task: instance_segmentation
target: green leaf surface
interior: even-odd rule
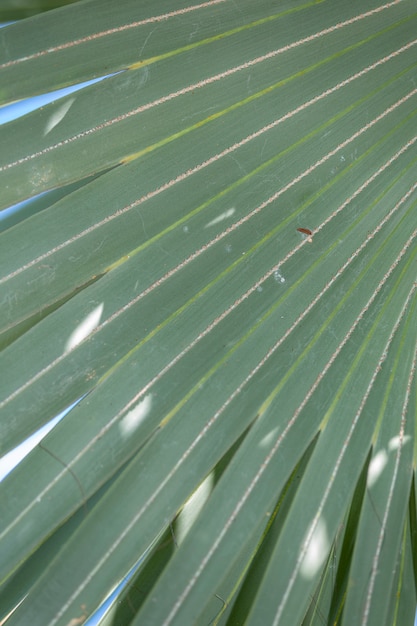
[[[0,454],[5,454],[75,401],[76,405],[0,485],[0,603],[9,625],[75,626],[91,615],[135,566],[132,594],[120,592],[104,621],[105,626],[191,624],[411,624],[416,602],[415,418],[416,414],[416,191],[417,11],[413,0],[339,3],[335,0],[284,2],[238,0],[113,2],[92,0],[33,17],[0,30],[0,101],[4,103],[101,76],[106,78],[0,127],[0,210],[29,198],[29,204],[0,223]],[[186,534],[181,527],[199,485],[210,487]]]
[[[37,14],[46,11],[70,4],[78,0],[2,0],[0,7],[0,21],[8,22],[8,21],[26,18]]]

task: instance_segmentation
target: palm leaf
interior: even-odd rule
[[[1,614],[11,624],[81,624],[134,568],[138,570],[105,619],[107,624],[401,624],[412,623],[416,602],[415,549],[416,281],[416,14],[414,2],[291,2],[214,0],[210,2],[114,2],[92,0],[30,18],[0,30],[2,104],[96,78],[107,77],[0,128],[1,209],[29,200],[3,227],[0,250],[1,352],[1,452],[9,451],[66,407],[78,403],[1,484],[3,507],[0,526]]]

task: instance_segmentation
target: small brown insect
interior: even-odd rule
[[[302,227],[298,228],[297,229],[298,233],[299,232],[307,235],[310,236],[312,235],[312,231],[310,229],[306,228],[300,228]]]

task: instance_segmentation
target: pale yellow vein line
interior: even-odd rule
[[[276,270],[281,268],[307,241],[303,241],[285,256],[279,263],[274,266],[217,318],[171,361],[128,402],[68,464],[68,468],[74,467],[78,462],[98,440],[102,438],[119,419],[125,413],[147,393],[155,383],[201,340],[252,293],[268,279]],[[309,306],[300,314],[291,326],[266,354],[247,378],[243,381],[206,425],[193,444],[191,451],[234,399],[251,379],[290,335],[349,266],[352,262],[414,192],[417,188],[417,182],[378,224],[374,230],[369,233],[364,241],[349,258],[323,289],[311,302]],[[350,331],[321,372],[311,388],[307,393],[294,415],[293,420],[297,418],[345,344],[356,326]],[[67,471],[63,470],[45,488],[14,520],[12,524],[0,534],[0,540],[4,537],[16,523],[30,511],[40,498],[42,499],[59,481]],[[340,207],[331,215],[336,216],[340,211]],[[369,180],[369,184],[374,178],[373,176]],[[321,230],[321,226],[316,229]],[[357,196],[353,195],[351,199]]]
[[[371,233],[367,239],[339,270],[320,293],[294,323],[267,353],[254,369],[231,395],[223,405],[209,421],[187,450],[177,462],[161,484],[144,505],[115,543],[75,593],[73,597],[77,596],[120,543],[159,494],[199,442],[228,406],[288,336],[346,268],[359,253],[369,239],[373,237],[375,233]],[[417,229],[407,242],[396,261],[392,265],[378,285],[371,298],[361,312],[322,372],[315,382],[274,447],[250,488],[245,494],[233,515],[229,520],[228,527],[230,526],[263,472],[277,450],[280,444],[294,423],[308,399],[317,387],[320,381],[352,334],[354,330],[389,277],[417,235]],[[390,216],[401,206],[417,187],[417,182],[390,212]],[[221,537],[209,556],[204,560],[205,564],[211,557],[221,540]],[[379,224],[375,230],[375,232],[381,228],[383,224]],[[52,486],[48,486],[44,491],[46,493]],[[390,217],[386,216],[384,223]],[[74,459],[71,464],[75,463]]]
[[[268,455],[264,460],[260,468],[236,506],[232,514],[229,518],[213,544],[175,604],[167,618],[163,623],[163,626],[169,626],[185,599],[187,597],[228,531],[253,490],[278,450],[282,442],[295,422],[295,415],[293,417],[279,437]],[[417,235],[417,229],[406,243],[399,256],[390,269],[384,276],[370,300],[362,310],[358,317],[340,345],[337,350],[339,352],[350,336],[376,296],[406,251],[414,241]],[[415,284],[402,311],[402,315],[411,296],[415,289]],[[278,623],[280,613],[279,611],[274,622],[274,626]],[[385,349],[381,358],[385,358],[386,354]],[[302,561],[300,557],[300,566]],[[297,410],[297,417],[299,413]]]
[[[40,262],[78,240],[148,200],[167,190],[224,157],[234,152],[246,144],[311,106],[375,68],[382,63],[387,61],[411,46],[417,43],[417,39],[371,65],[318,95],[277,119],[217,154],[166,183],[153,191],[148,193],[119,210],[39,256],[0,279],[0,285]],[[400,106],[417,93],[417,87],[388,108],[366,126],[353,136],[352,140]],[[332,157],[340,147],[331,152]],[[351,140],[347,140],[341,147],[348,144]],[[274,199],[282,193],[278,192]]]
[[[228,0],[211,0],[200,4],[187,7],[159,15],[150,17],[142,20],[133,22],[99,32],[91,34],[81,38],[55,46],[49,48],[11,61],[0,64],[0,70],[3,69],[56,52],[111,35],[142,26],[148,24],[155,23],[168,20],[168,19],[226,2]]]
[[[399,443],[397,451],[394,470],[391,482],[383,519],[378,539],[377,548],[373,559],[371,576],[368,587],[366,601],[363,613],[362,622],[363,625],[368,624],[370,615],[371,604],[378,568],[379,560],[381,555],[383,542],[388,521],[388,518],[398,475],[399,467],[404,441],[404,434],[406,422],[406,417],[412,386],[416,372],[417,362],[417,351],[415,351],[413,360],[408,379],[407,387],[402,409],[399,436]]]
[[[248,214],[222,232],[201,248],[193,253],[177,266],[173,268],[138,295],[114,313],[101,324],[96,327],[84,341],[79,343],[74,349],[76,349],[86,341],[130,308],[140,300],[175,274],[199,256],[261,211],[272,202],[276,200],[284,193],[349,144],[402,103],[417,91],[416,89],[389,107],[382,113],[356,132],[350,137],[312,165]],[[55,359],[0,403],[0,409],[62,361],[72,351],[68,351]],[[416,142],[417,135],[397,152],[397,157]],[[389,163],[395,161],[395,156],[390,158]],[[377,171],[382,172],[384,167]],[[371,179],[376,178],[374,173]]]
[[[267,353],[254,369],[238,387],[210,420],[178,462],[164,482],[164,485],[170,479],[200,441],[217,420],[227,407],[279,347],[287,338],[323,296],[342,273],[367,244],[400,207],[411,195],[417,187],[417,182],[391,210],[362,244],[351,256],[304,311],[299,316],[292,325]],[[157,376],[147,385],[93,438],[91,442],[80,451],[68,465],[73,467],[77,462],[99,438],[103,436],[117,420],[125,412],[147,392],[151,386],[187,352],[191,347],[184,350],[164,368],[164,372]],[[249,290],[195,339],[192,345],[194,345],[206,335],[229,313],[272,274],[277,268],[282,266],[305,242],[303,242],[292,251],[266,274]],[[354,325],[342,342],[305,397],[302,403],[292,419],[293,424],[323,377],[350,336],[356,326]],[[66,470],[62,470],[47,486],[38,496],[36,500],[31,503],[14,519],[13,523],[0,534],[0,538],[6,535],[15,524],[30,511],[40,498],[42,499],[65,474]],[[137,516],[136,521],[152,502],[155,498],[151,497],[142,509],[140,515]],[[371,300],[362,312],[367,310],[373,300]],[[384,279],[387,280],[390,272],[385,275]],[[373,297],[375,298],[379,290],[378,288]],[[340,210],[336,210],[334,215],[338,214]]]
[[[43,149],[0,167],[0,172],[4,171],[44,155],[104,129],[166,102],[228,77],[238,72],[265,61],[278,55],[340,29],[368,16],[374,12],[378,12],[383,6],[368,13],[360,15],[335,25],[309,36],[235,67],[166,95],[156,100],[136,108],[126,113],[106,121],[94,127],[51,145]],[[367,68],[353,76],[359,77],[371,69],[375,68],[405,51],[417,43],[415,39]],[[339,85],[344,86],[345,80]]]
[[[136,403],[152,388],[154,384],[202,339],[256,290],[271,276],[278,270],[282,269],[284,265],[306,243],[305,239],[259,279],[227,309],[219,316],[171,361],[128,402],[114,419],[116,420]],[[406,201],[410,198],[417,188],[417,182],[403,197],[400,202],[395,205],[378,224],[376,228],[368,234],[361,246],[353,253],[332,280],[327,283],[325,289],[313,299],[310,305],[300,316],[283,337],[281,341],[285,340],[294,329],[323,296],[335,281],[348,267],[354,259],[358,257],[366,246],[370,242]],[[323,222],[314,231],[318,232],[346,207],[362,191],[395,159],[391,159],[377,173],[373,175],[364,183]],[[308,393],[305,397],[305,404],[309,399]]]
[[[388,354],[389,347],[392,342],[411,300],[416,290],[416,284],[414,283],[410,291],[382,352],[379,360],[355,416],[334,468],[330,479],[327,485],[313,521],[299,554],[296,565],[274,619],[273,625],[277,626],[288,598],[297,576],[324,508],[339,469],[364,407],[372,389],[379,372]],[[378,292],[400,260],[405,252],[406,247],[401,251],[401,255],[391,267],[389,271],[378,286]],[[371,302],[376,298],[372,297],[361,314],[357,321],[358,322],[369,307]],[[408,249],[408,243],[415,238],[417,231],[415,231],[413,235],[408,241],[406,245]],[[349,337],[352,333],[349,330]]]

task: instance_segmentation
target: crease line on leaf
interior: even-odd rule
[[[207,423],[204,428],[189,447],[178,460],[174,466],[152,495],[133,518],[109,549],[92,569],[88,575],[81,583],[68,600],[55,619],[50,625],[55,624],[68,607],[84,589],[126,536],[184,462],[200,440],[235,396],[252,377],[261,365],[258,365]],[[282,441],[295,422],[294,415],[276,442],[270,453],[264,461],[260,469],[237,506],[233,514],[227,522],[223,530],[200,566],[173,610],[172,618],[174,617],[182,601],[188,594],[208,562],[220,544],[224,536],[253,489],[278,449]],[[417,229],[412,237],[408,240],[397,259],[391,266],[389,270],[384,276],[370,299],[356,319],[352,328],[342,342],[343,345],[368,309],[370,304],[382,288],[417,234]],[[411,296],[417,286],[414,284],[400,315],[402,315]],[[272,347],[260,363],[262,364],[272,353]],[[171,613],[168,620],[164,624],[168,625],[171,620]],[[383,358],[385,358],[386,351],[384,349]],[[278,343],[281,344],[281,338]]]
[[[90,233],[150,199],[156,196],[227,155],[231,153],[305,109],[319,101],[331,93],[355,79],[365,71],[364,70],[320,94],[281,117],[210,158],[151,192],[146,194],[128,205],[103,219],[46,252],[0,279],[0,285],[40,262]],[[417,87],[391,105],[370,122],[318,161],[281,190],[271,197],[271,202],[276,199],[285,191],[331,157],[396,109],[417,93]],[[175,224],[167,229],[167,232],[176,226]],[[138,251],[147,245],[145,243]],[[374,64],[366,69],[373,68]]]
[[[150,292],[208,249],[253,217],[269,204],[277,199],[289,189],[341,150],[407,100],[417,92],[417,87],[388,108],[370,122],[357,131],[350,137],[337,146],[323,157],[310,166],[303,172],[245,216],[220,233],[203,247],[196,251],[181,263],[172,269],[125,305],[118,310],[94,329],[87,338],[77,345],[81,345],[127,310]],[[64,359],[72,350],[59,356],[6,398],[0,402],[0,410],[18,395]],[[396,153],[398,156],[417,141],[417,135]],[[389,160],[389,164],[395,159],[395,155]],[[290,258],[287,256],[281,264]],[[317,233],[321,228],[319,227],[315,229]],[[381,173],[383,168],[377,171]],[[294,251],[298,250],[297,246]]]
[[[152,102],[144,105],[120,117],[110,121],[109,124],[116,122],[164,103],[176,97],[192,92],[197,89],[201,88],[233,75],[272,58],[278,55],[315,40],[345,26],[349,25],[363,16],[357,17],[338,24],[258,57],[194,84],[179,90]],[[179,133],[166,138],[157,143],[147,147],[122,159],[120,163],[128,163],[152,151],[208,122],[212,121],[263,96],[268,93],[289,83],[298,78],[307,74],[332,61],[334,57],[329,56],[308,67],[304,67],[301,71],[295,73],[288,77],[270,85],[261,91],[254,93],[223,110],[190,127]],[[346,47],[335,56],[341,56],[396,28],[399,24],[393,24],[388,27],[370,35],[366,38],[356,43]],[[416,39],[386,57],[376,62],[375,67],[384,62],[390,60],[410,47],[416,44]],[[363,71],[370,71],[366,68],[347,80],[356,79]],[[13,166],[13,163],[5,167]],[[369,66],[370,70],[375,68]],[[328,95],[327,91],[323,94]]]
[[[349,258],[341,268],[335,273],[322,291],[318,293],[296,321],[298,324],[323,296],[334,283],[343,273],[354,259],[358,257],[360,253],[365,247],[369,240],[367,238],[361,245]],[[332,357],[320,373],[315,382],[305,396],[303,401],[300,405],[299,410],[302,410],[337,357],[366,311],[362,310],[360,315],[332,356]],[[261,411],[265,411],[271,403],[275,396],[281,389],[284,385],[287,379],[296,369],[307,353],[307,348],[298,358],[281,382],[263,403]],[[390,273],[380,282],[371,299],[368,301],[367,308],[371,305],[374,300],[385,283],[388,276],[393,271],[405,252],[410,246],[412,242],[417,236],[417,229],[407,242],[396,262],[390,269]],[[332,317],[342,308],[355,286],[359,283],[366,271],[366,268],[362,274],[358,276],[355,282],[341,300],[333,312]],[[309,342],[308,351],[316,343],[325,330],[328,320],[316,331],[313,339]],[[320,428],[322,429],[325,427],[331,412],[333,405],[331,406],[323,419]],[[368,234],[371,240],[375,234],[382,226],[380,223],[373,233]],[[388,216],[391,218],[397,207],[394,207]],[[387,215],[384,223],[389,219]],[[334,404],[338,403],[336,398]]]
[[[99,382],[105,379],[119,364],[123,362],[152,337],[184,310],[193,302],[206,292],[220,279],[241,263],[256,250],[264,245],[267,241],[275,236],[286,222],[285,221],[270,231],[247,252],[244,259],[238,258],[214,279],[168,318],[130,351],[110,370],[101,378]],[[178,355],[166,368],[168,369],[199,340],[203,337],[264,282],[276,271],[280,269],[307,241],[303,241],[291,250],[287,255],[271,268],[246,291],[243,295],[236,299],[233,305],[227,309]],[[325,226],[349,204],[378,176],[415,142],[416,136],[387,161],[350,196],[317,227],[316,232],[320,231]],[[416,187],[414,185],[398,203],[384,218],[373,231],[369,233],[366,240],[357,252],[357,255],[365,246],[375,236],[398,209],[412,194]],[[310,268],[309,272],[321,261],[320,257]],[[301,279],[286,292],[291,293],[293,289],[299,283]],[[337,243],[333,243],[326,253],[335,247]],[[162,369],[158,378],[165,372],[165,368]],[[350,228],[354,228],[354,222]]]
[[[306,316],[351,263],[397,211],[417,187],[417,182],[391,210],[372,232],[368,233],[367,237],[326,285],[324,289],[316,295],[309,305],[299,316],[293,324],[267,354],[264,359],[257,366],[251,376],[257,371]],[[287,254],[288,255],[272,268],[260,279],[228,309],[208,327],[193,341],[192,346],[204,336],[220,321],[253,292],[260,285],[298,251],[299,245]],[[286,298],[299,286],[320,262],[319,258],[315,263],[311,265],[307,273],[300,277],[276,303],[242,338],[240,342],[230,350],[223,360],[227,359],[272,313],[282,302]],[[307,351],[311,350],[313,344],[317,342],[329,320],[318,330],[306,349],[282,379],[280,384],[276,388],[276,394],[283,387],[286,381],[306,355]],[[144,387],[135,399],[139,399],[143,393],[147,392],[154,383],[188,351],[188,345],[173,361],[166,365],[157,376]],[[366,272],[366,267],[348,291],[344,295],[335,309],[333,316],[344,306],[354,288],[360,281]],[[193,390],[190,390],[189,394],[169,412],[160,425],[165,425],[192,394]],[[410,246],[412,241],[417,235],[417,230],[406,245],[404,252]],[[206,379],[201,379],[194,389],[198,389],[201,382]],[[266,410],[267,404],[263,403],[261,411]],[[300,245],[306,244],[305,239]],[[318,380],[324,376],[324,372]],[[322,425],[324,428],[324,419]]]
[[[350,257],[326,285],[324,289],[318,293],[309,305],[298,317],[291,326],[284,334],[267,352],[264,357],[211,419],[187,452],[186,457],[232,401],[306,316],[356,257],[360,254],[367,244],[408,198],[417,187],[417,182],[391,210]],[[306,239],[288,253],[279,263],[270,270],[246,292],[215,320],[169,363],[122,408],[117,414],[68,464],[69,468],[73,466],[84,456],[97,440],[103,436],[123,414],[127,411],[172,367],[193,347],[258,287],[263,282],[275,271],[276,267],[280,267],[305,244]],[[311,396],[362,317],[358,317],[357,321],[333,355],[328,364],[322,371],[309,391],[305,396],[299,408],[299,412],[294,414],[294,422]],[[275,390],[263,404],[261,408],[261,412],[265,410],[305,354],[319,338],[323,331],[319,330],[306,349]],[[173,408],[159,425],[163,427],[199,387],[201,383],[197,383],[184,399]],[[14,525],[37,503],[33,501],[15,519],[13,523],[0,534],[0,539],[4,537]],[[239,344],[246,340],[281,302],[277,302],[261,319],[245,336]],[[368,305],[374,300],[396,265],[394,263],[375,291]],[[55,485],[66,472],[62,471],[41,493],[41,498]],[[230,350],[212,370],[215,371],[239,346],[237,345]],[[403,255],[417,234],[417,229],[403,249]],[[347,293],[336,308],[341,308],[348,295]],[[296,283],[289,291],[293,291],[297,287]],[[360,282],[360,275],[354,283]]]
[[[415,377],[417,362],[417,346],[414,352],[414,356],[408,379],[408,382],[401,415],[401,419],[399,433],[399,444],[397,450],[394,470],[391,481],[388,497],[380,531],[376,550],[372,565],[371,577],[368,585],[366,601],[363,613],[362,624],[368,624],[370,613],[370,609],[375,581],[378,571],[378,562],[381,555],[383,541],[393,498],[395,485],[397,480],[401,455],[404,442],[404,434],[407,415],[407,410],[410,397],[411,389]],[[412,293],[416,290],[416,286],[414,283]]]
[[[165,21],[171,18],[186,14],[196,10],[202,9],[226,2],[228,0],[211,0],[194,6],[181,8],[161,15],[154,16],[96,33],[93,33],[84,37],[71,41],[16,59],[0,64],[0,70],[31,60],[39,58],[46,55],[77,46],[81,44],[86,43],[111,35],[152,23]]]
[[[375,421],[374,432],[371,440],[371,444],[374,449],[376,447],[378,438],[383,420],[387,409],[387,406],[390,395],[397,393],[393,388],[395,383],[399,358],[399,354],[397,354],[393,364],[391,367],[389,376],[380,403],[380,407]],[[368,473],[368,486],[369,484],[369,471]],[[380,518],[375,510],[375,514]]]
[[[202,572],[217,549],[240,511],[262,475],[276,453],[285,437],[295,421],[295,416],[301,413],[297,411],[288,423],[286,427],[277,440],[270,452],[264,460],[259,470],[251,482],[231,515],[225,524],[211,548],[201,562],[195,573],[173,607],[167,618],[163,623],[164,626],[169,626],[182,604],[196,583]],[[354,323],[355,328],[371,304],[369,301],[362,310],[360,314]],[[415,290],[415,285],[413,285],[405,304],[401,312],[401,318],[404,313],[409,301]],[[380,283],[378,291],[381,289],[391,272],[387,272]],[[274,622],[274,626],[278,624],[280,613],[278,613]],[[397,261],[390,269],[392,271],[399,261],[402,255]],[[381,358],[385,360],[385,349]],[[302,559],[299,559],[299,566],[301,566]],[[413,235],[417,237],[417,230]],[[352,328],[348,335],[352,335]],[[287,600],[284,596],[283,603]],[[411,241],[407,243],[410,245]],[[376,295],[374,293],[372,298]],[[405,249],[401,252],[404,253]],[[291,579],[289,585],[291,584]]]
[[[91,34],[85,37],[57,46],[1,64],[0,65],[0,70],[68,48],[95,40],[103,37],[148,24],[160,21],[164,21],[170,18],[204,8],[209,8],[212,6],[226,2],[226,0],[212,0],[198,5],[181,9],[157,16],[152,17],[96,33]],[[150,64],[189,50],[201,45],[236,34],[242,31],[282,17],[289,14],[311,7],[312,2],[308,2],[299,7],[295,7],[274,15],[263,18],[213,37],[207,38],[199,42],[185,46],[177,50],[156,56],[130,65],[127,69],[133,69],[141,67],[146,64]],[[399,3],[402,0],[394,0],[391,2],[354,17],[339,24],[338,28],[343,26],[352,24],[361,19],[365,19],[392,7]],[[322,34],[327,34],[335,29],[335,25],[324,30]],[[314,4],[320,4],[326,0],[315,0]],[[309,38],[314,38],[318,35],[313,35]]]
[[[190,44],[181,48],[154,57],[129,65],[128,69],[137,69],[141,67],[145,64],[155,63],[157,61],[163,61],[164,59],[168,59],[179,53],[187,52],[200,45],[205,45],[244,31],[267,23],[291,14],[292,13],[297,13],[311,7],[312,4],[320,4],[327,1],[325,0],[312,0],[312,2],[308,2],[298,7],[291,8],[267,17],[248,23],[215,36],[206,38],[194,44]],[[314,39],[318,36],[317,35],[310,36]],[[300,44],[294,43],[294,47]],[[252,62],[249,61],[248,68]],[[308,43],[304,41],[300,43]]]
[[[53,144],[39,151],[21,158],[13,162],[0,166],[0,173],[51,152],[127,119],[182,95],[220,80],[279,54],[287,51],[288,45],[282,48],[235,67],[172,93],[150,103],[145,104],[127,113]],[[135,153],[121,159],[120,164],[127,163],[153,151],[232,111],[245,105],[284,85],[302,75],[303,76],[330,62],[333,57],[328,57],[278,82],[235,103],[224,110],[218,112],[198,122]],[[375,68],[397,56],[417,44],[417,39],[408,43],[345,80],[321,94],[310,102],[313,103]],[[378,36],[382,33],[375,33],[363,40],[344,49],[343,55]],[[290,46],[301,45],[322,35],[321,31],[308,38],[299,40]],[[330,32],[347,24],[342,23],[325,30]],[[306,105],[300,105],[299,110],[303,109]],[[385,29],[390,31],[395,25]]]
[[[323,510],[340,466],[346,452],[349,443],[361,415],[366,402],[370,394],[379,372],[387,356],[388,350],[392,342],[411,300],[415,293],[417,285],[413,284],[381,354],[378,364],[373,373],[371,379],[357,411],[351,425],[349,433],[344,443],[331,476],[312,522],[305,540],[302,545],[292,574],[289,580],[287,588],[279,605],[272,625],[277,626],[303,561],[312,537],[321,517]],[[372,331],[368,334],[368,344],[370,340],[369,335],[373,334],[386,306],[386,302],[373,325]],[[372,298],[361,312],[361,316],[355,320],[355,324],[359,321],[369,308]],[[405,246],[400,256],[390,268],[392,272],[405,252]],[[345,379],[340,388],[346,387],[347,379],[354,374],[350,373]],[[380,283],[381,287],[386,281],[391,272],[386,275],[385,275]],[[355,359],[355,363],[359,361],[364,350],[364,347]],[[392,291],[390,298],[391,299],[395,296]],[[334,408],[330,407],[328,413]],[[417,235],[416,230],[413,236]],[[335,400],[331,405],[335,405]],[[352,372],[353,366],[350,371]]]

